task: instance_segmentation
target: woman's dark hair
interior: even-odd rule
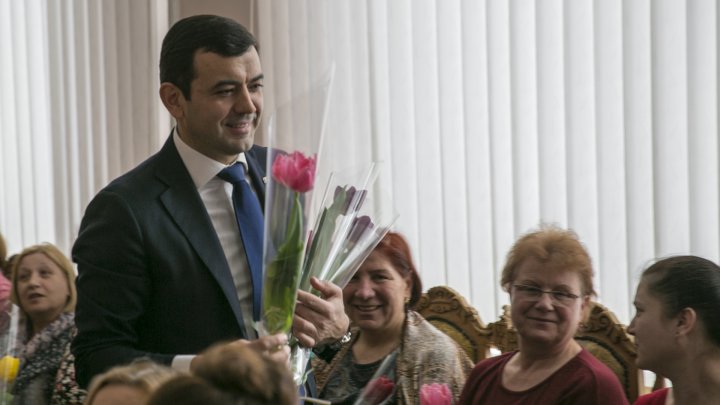
[[[422,292],[422,284],[411,255],[410,248],[406,240],[398,233],[392,232],[388,232],[375,248],[374,252],[383,255],[393,266],[411,285],[411,296],[407,306],[412,309],[420,299]]]
[[[194,57],[197,51],[210,52],[226,57],[238,56],[243,54],[251,47],[259,48],[256,39],[244,26],[229,18],[212,15],[196,15],[179,20],[171,27],[163,40],[160,58],[160,83],[168,82],[173,84],[179,88],[187,100],[191,99],[190,85],[195,76],[194,63]]]
[[[686,308],[691,308],[697,313],[703,324],[709,337],[715,345],[720,345],[720,267],[711,261],[700,257],[687,255],[689,256],[674,256],[659,260],[653,264],[643,272],[643,277],[646,281],[650,294],[662,301],[663,313],[668,317],[673,317]]]

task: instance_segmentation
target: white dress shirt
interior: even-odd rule
[[[232,199],[233,185],[219,178],[217,174],[227,166],[200,153],[189,146],[181,139],[175,129],[173,136],[173,141],[183,162],[193,180],[208,213],[222,248],[233,278],[241,308],[246,336],[252,339],[257,337],[253,322],[252,282],[243,244],[236,220]],[[189,362],[194,356],[175,356],[173,363],[173,368],[189,370]],[[247,173],[248,166],[245,154],[241,152],[236,161],[244,165]]]

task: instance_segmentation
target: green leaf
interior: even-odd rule
[[[309,249],[304,268],[300,288],[305,291],[310,291],[310,284],[309,279],[313,276],[318,277],[328,258],[332,244],[332,237],[335,232],[336,225],[338,217],[344,213],[347,203],[348,194],[346,188],[342,187],[339,191],[330,207],[324,209],[317,227],[316,234],[313,238]]]

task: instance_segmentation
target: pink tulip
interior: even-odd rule
[[[420,390],[420,405],[452,405],[452,394],[446,384],[432,383],[434,384],[424,384]]]
[[[394,387],[394,382],[385,376],[382,376],[370,381],[366,386],[363,392],[363,396],[365,400],[365,403],[376,405],[382,403],[392,394]]]
[[[316,157],[307,157],[300,152],[294,152],[288,155],[282,154],[277,155],[272,166],[272,174],[276,181],[299,193],[306,192],[312,189],[314,185],[316,166]]]

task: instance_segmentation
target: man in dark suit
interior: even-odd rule
[[[230,345],[247,345],[269,353],[278,361],[287,361],[286,337],[277,335],[257,339],[253,327],[253,290],[262,287],[254,285],[233,208],[231,184],[216,176],[229,165],[243,164],[252,188],[263,206],[266,149],[254,145],[254,135],[262,110],[263,75],[254,37],[236,21],[216,16],[195,16],[181,20],[171,28],[164,39],[160,58],[161,100],[178,124],[159,152],[100,191],[87,208],[73,252],[73,258],[78,264],[76,324],[79,330],[71,348],[76,358],[77,380],[85,387],[93,376],[111,367],[144,357],[182,369],[191,369],[197,354],[214,343],[225,342]],[[322,298],[300,292],[292,331],[304,346],[312,346],[337,340],[346,332],[349,321],[343,310],[341,290],[336,286],[314,280],[314,286],[323,294]]]

